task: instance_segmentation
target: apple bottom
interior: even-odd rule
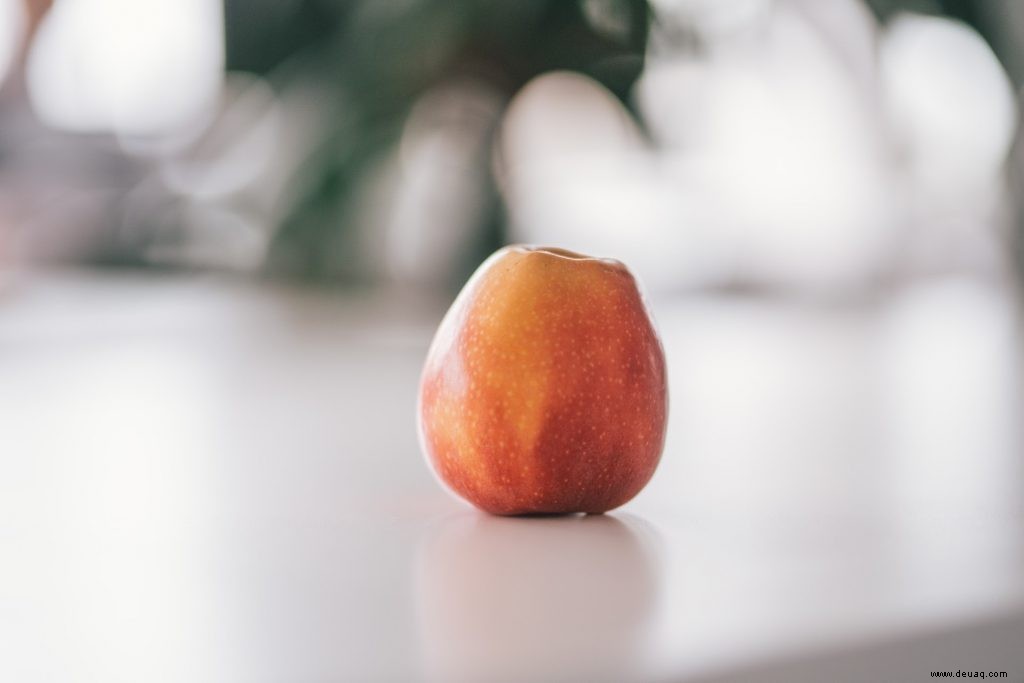
[[[654,430],[643,430],[640,436],[588,441],[580,438],[577,430],[567,429],[553,419],[551,433],[540,439],[542,445],[526,456],[511,454],[500,446],[502,440],[481,446],[468,453],[458,451],[450,444],[438,444],[428,448],[435,475],[455,494],[488,513],[501,516],[556,515],[576,513],[599,515],[623,505],[640,492],[652,477],[659,460],[663,438],[646,437]],[[625,450],[622,441],[634,448],[632,452]]]

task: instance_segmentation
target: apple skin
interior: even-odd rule
[[[451,490],[482,510],[499,515],[584,513],[599,514],[617,507],[634,497],[651,478],[660,459],[665,439],[667,410],[666,364],[663,348],[633,274],[619,261],[586,257],[563,249],[511,246],[494,253],[472,276],[442,321],[428,353],[420,384],[418,415],[421,444],[435,473]]]

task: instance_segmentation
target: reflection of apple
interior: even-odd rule
[[[427,531],[417,554],[415,581],[418,641],[427,680],[448,682],[597,681],[652,680],[643,668],[648,659],[645,645],[651,638],[660,584],[659,566],[660,538],[654,528],[631,516],[567,517],[520,520],[468,513],[449,516]]]
[[[429,460],[440,478],[458,494],[488,512],[507,515],[535,513],[605,512],[633,498],[650,479],[661,455],[665,435],[667,395],[664,353],[634,278],[623,264],[555,249],[514,246],[500,250],[478,269],[446,315],[429,351],[421,383],[419,413],[421,438]]]

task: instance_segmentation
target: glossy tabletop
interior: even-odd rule
[[[927,680],[933,669],[1007,671],[1009,681],[1024,681],[1024,464],[1020,442],[1019,335],[1015,303],[999,284],[947,278],[906,287],[877,300],[830,305],[757,297],[694,296],[653,301],[669,359],[671,415],[666,451],[653,481],[634,501],[603,517],[491,518],[450,497],[437,484],[419,452],[414,416],[419,368],[445,302],[293,290],[218,280],[66,275],[8,279],[0,290],[0,681],[282,682],[287,681],[712,681]]]

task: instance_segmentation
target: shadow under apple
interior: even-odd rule
[[[433,681],[619,680],[644,655],[641,651],[659,590],[657,532],[643,521],[627,515],[579,516],[540,518],[502,518],[467,512],[446,517],[427,533],[418,553],[415,581],[419,639],[424,666]]]

